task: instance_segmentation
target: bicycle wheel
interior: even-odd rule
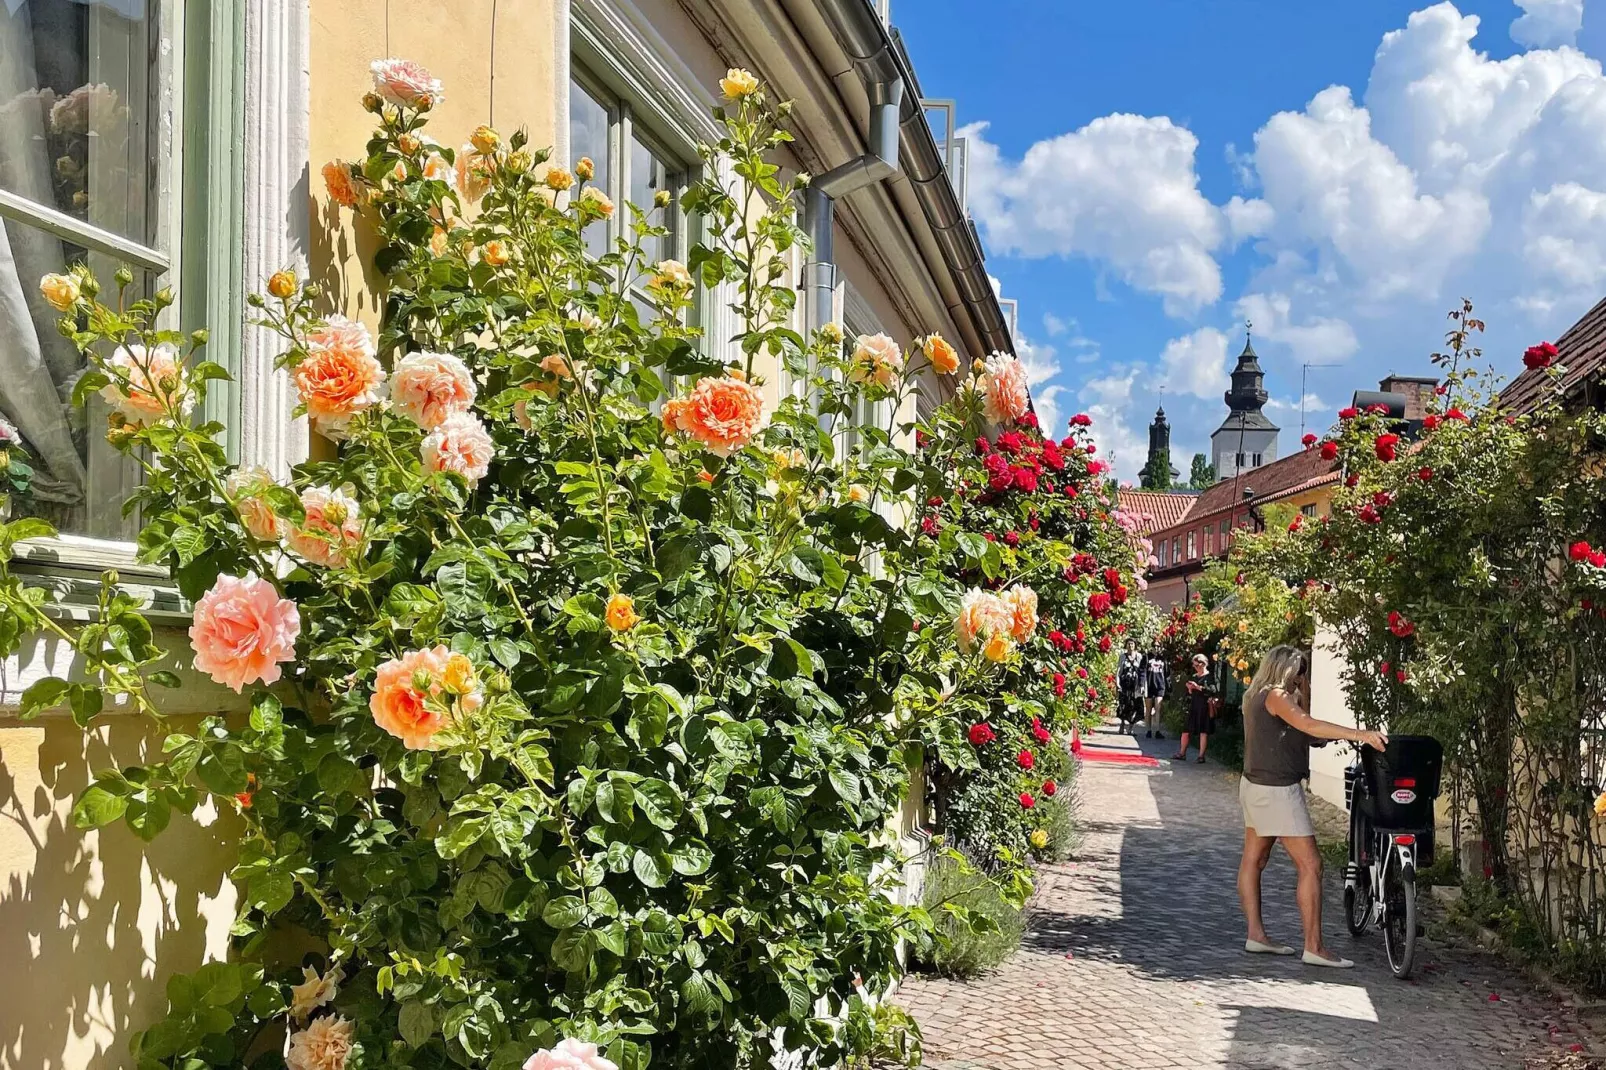
[[[1357,884],[1353,887],[1346,886],[1344,893],[1344,902],[1347,927],[1352,936],[1359,937],[1365,933],[1369,923],[1372,905],[1369,874],[1363,867],[1357,877]]]
[[[1387,860],[1383,883],[1384,903],[1385,909],[1383,921],[1385,947],[1391,970],[1397,978],[1406,979],[1413,971],[1417,936],[1417,909],[1414,866],[1401,863],[1397,857]]]

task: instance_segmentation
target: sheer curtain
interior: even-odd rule
[[[0,411],[18,429],[37,464],[30,509],[68,527],[82,527],[86,472],[81,448],[71,426],[67,394],[81,365],[69,342],[55,330],[59,316],[39,295],[37,282],[43,274],[63,271],[67,253],[60,238],[8,218],[0,230]],[[71,32],[65,26],[36,25],[29,0],[0,0],[0,175],[0,187],[44,206],[55,207],[55,157],[51,151],[51,112],[59,104],[55,91],[41,87],[35,57],[35,38]]]

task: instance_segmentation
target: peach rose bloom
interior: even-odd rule
[[[607,195],[600,189],[594,186],[587,186],[581,193],[579,199],[581,204],[586,206],[604,219],[611,218],[615,210],[615,205]]]
[[[560,379],[572,379],[573,375],[567,358],[561,354],[554,353],[543,357],[539,363],[539,367],[544,371]]]
[[[431,352],[410,353],[395,364],[390,379],[390,397],[394,408],[424,429],[434,429],[449,417],[468,412],[477,395],[477,387],[471,372],[460,358],[450,354]]]
[[[665,259],[657,264],[651,281],[653,285],[670,289],[689,289],[694,284],[689,271],[681,262],[671,259]]]
[[[959,651],[967,654],[975,650],[978,638],[984,642],[995,636],[1001,635],[1008,639],[1012,633],[1015,616],[1013,607],[996,594],[972,588],[964,597],[956,622],[956,638]]]
[[[464,144],[456,155],[455,168],[455,175],[457,187],[461,195],[471,202],[479,200],[489,188],[491,177],[491,164],[485,157],[476,152],[473,145]]]
[[[860,384],[872,383],[885,387],[892,385],[904,364],[903,354],[897,343],[885,334],[859,335],[851,359],[849,374],[851,380]]]
[[[456,182],[456,171],[453,165],[448,163],[440,153],[432,152],[425,160],[422,171],[423,177],[427,180],[439,181],[450,184]]]
[[[473,483],[484,477],[495,454],[494,445],[482,422],[473,414],[459,413],[446,418],[421,442],[421,456],[425,470],[431,472],[453,472]]]
[[[582,306],[576,305],[570,308],[568,312],[568,324],[589,332],[600,329],[603,325],[602,319],[590,310]]]
[[[614,632],[624,632],[634,627],[641,619],[634,609],[633,599],[629,596],[616,593],[610,597],[606,605],[605,618],[608,625]]]
[[[986,660],[996,663],[1006,661],[1013,648],[1013,644],[1010,636],[1005,633],[994,633],[988,637],[982,649],[982,655]]]
[[[920,341],[922,351],[935,370],[942,374],[951,374],[957,370],[959,365],[958,354],[952,345],[935,332]]]
[[[1023,642],[1029,639],[1036,629],[1038,621],[1038,597],[1036,592],[1028,586],[1017,584],[1004,591],[1001,597],[1012,610],[1013,617],[1011,634],[1016,641]]]
[[[362,521],[359,503],[342,489],[314,487],[301,492],[301,502],[305,515],[304,523],[288,535],[286,540],[290,548],[311,562],[326,567],[345,567],[361,545]]]
[[[40,280],[40,292],[50,306],[60,312],[68,312],[80,298],[80,286],[76,278],[70,275],[56,274],[46,274]]]
[[[308,355],[293,370],[293,379],[310,418],[322,433],[340,436],[353,417],[379,403],[386,373],[374,355],[373,343],[366,325],[334,314],[321,326],[309,334],[307,341]]]
[[[313,967],[303,967],[303,983],[291,986],[292,996],[290,1014],[292,1021],[303,1022],[314,1010],[331,1002],[339,991],[339,984],[343,979],[343,972],[337,967],[321,978]]]
[[[986,360],[981,377],[980,389],[984,396],[984,411],[988,419],[997,424],[1006,425],[1015,423],[1029,410],[1030,402],[1028,385],[1024,368],[1014,356],[996,352]]]
[[[295,1033],[290,1038],[284,1061],[289,1070],[343,1070],[353,1045],[355,1024],[341,1016],[324,1016],[315,1020],[305,1029]]]
[[[295,602],[281,598],[273,585],[249,572],[244,578],[220,575],[212,588],[195,605],[192,624],[188,632],[194,654],[194,667],[239,694],[246,685],[258,682],[272,684],[281,677],[280,663],[293,660],[301,623]]]
[[[194,399],[183,390],[182,369],[175,350],[168,346],[146,347],[138,344],[118,348],[106,362],[109,367],[121,371],[128,379],[127,385],[115,381],[101,389],[100,394],[104,401],[131,423],[140,424],[166,417],[170,408],[176,408],[178,415],[189,415]]]
[[[870,496],[870,492],[867,487],[859,484],[854,484],[848,488],[846,496],[848,501],[860,504],[868,503]]]
[[[285,524],[262,496],[262,492],[273,485],[272,475],[261,466],[243,466],[230,473],[225,482],[225,489],[234,502],[243,524],[252,537],[264,542],[276,543],[283,537]]]
[[[393,58],[373,61],[370,66],[375,92],[388,103],[406,107],[437,106],[444,101],[444,90],[440,80],[432,76],[426,68],[414,62]]]
[[[331,200],[344,207],[355,207],[361,198],[361,192],[352,174],[350,166],[345,161],[337,159],[327,162],[321,169],[327,192]]]
[[[596,1045],[571,1038],[566,1038],[551,1049],[544,1049],[536,1052],[524,1064],[522,1070],[619,1070],[616,1064],[600,1054]]]
[[[436,749],[435,736],[447,724],[442,694],[449,657],[448,648],[442,644],[433,648],[416,650],[382,664],[377,671],[370,707],[375,723],[386,732],[401,740],[408,750]],[[428,680],[428,689],[419,690],[420,679]]]
[[[666,429],[686,434],[717,455],[724,458],[746,446],[768,425],[769,417],[760,388],[730,376],[700,379],[689,396],[667,402],[662,413]]]

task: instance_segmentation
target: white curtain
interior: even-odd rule
[[[8,219],[0,230],[0,410],[20,431],[37,464],[32,496],[58,522],[80,524],[86,476],[83,458],[71,429],[68,396],[81,363],[69,342],[55,330],[59,315],[39,296],[38,281],[44,274],[64,270],[63,242],[47,233]],[[34,52],[34,29],[28,0],[5,0],[0,7],[0,187],[52,208],[57,203],[51,177],[56,164],[49,136],[51,111],[58,101],[52,89],[39,89]]]

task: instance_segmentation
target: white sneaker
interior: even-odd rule
[[[1303,952],[1302,961],[1308,965],[1327,968],[1344,969],[1354,968],[1355,962],[1341,957],[1333,959],[1327,959],[1307,950]]]

